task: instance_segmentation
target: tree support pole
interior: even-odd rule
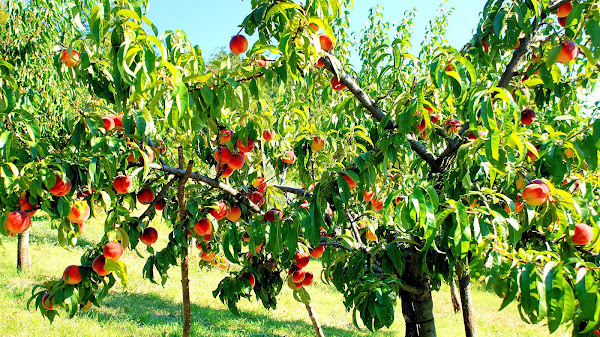
[[[29,239],[30,229],[22,233],[18,234],[18,239],[17,262],[17,271],[26,271],[30,269],[31,265],[31,258],[29,252]]]
[[[303,303],[304,303],[307,310],[313,326],[317,337],[325,337],[324,333],[316,315],[316,313],[308,295],[307,291],[303,288],[301,288],[298,292]]]
[[[190,299],[188,258],[189,240],[186,235],[188,245],[184,246],[182,251],[181,272],[183,312],[183,326],[182,337],[189,337],[191,330],[191,303]],[[187,181],[190,177],[193,165],[193,161],[189,161],[185,174],[179,179],[177,192],[178,200],[178,206],[179,210],[177,218],[184,228],[182,229],[186,230],[185,226],[187,214],[185,204],[185,197],[184,188]],[[184,159],[182,146],[178,150],[179,167],[181,171],[184,166]]]
[[[469,266],[467,261],[464,265],[459,262],[457,265],[457,271],[459,286],[460,294],[462,306],[463,317],[466,337],[476,337],[477,333],[471,293],[471,287],[470,282],[471,282]]]

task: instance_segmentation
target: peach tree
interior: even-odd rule
[[[149,1],[85,1],[70,4],[66,25],[70,35],[55,71],[89,93],[94,108],[67,111],[63,128],[71,137],[63,150],[40,154],[46,170],[26,186],[52,206],[43,209],[63,222],[59,235],[74,238],[97,204],[106,211],[105,236],[82,257],[80,265],[67,267],[62,279],[34,287],[31,303],[51,320],[61,306],[71,314],[100,302],[116,281],[127,282],[126,266],[119,259],[125,250],[147,250],[144,278],[165,283],[170,267],[181,265],[184,303],[184,336],[190,333],[188,256],[195,240],[203,267],[232,268],[213,293],[236,314],[239,300],[256,296],[266,308],[275,308],[277,295],[286,283],[308,310],[318,335],[322,335],[306,289],[315,276],[343,293],[345,307],[371,331],[393,324],[395,305],[400,298],[407,336],[436,336],[431,292],[458,276],[467,336],[476,335],[469,285],[472,276],[484,281],[503,300],[502,308],[516,300],[522,319],[533,324],[546,319],[551,333],[562,325],[570,325],[573,335],[589,335],[599,328],[600,311],[598,303],[598,150],[600,146],[600,123],[590,99],[597,77],[600,42],[600,11],[595,1],[491,0],[485,3],[473,37],[458,51],[444,41],[447,12],[431,21],[419,54],[411,55],[412,12],[399,24],[384,23],[375,9],[356,44],[363,67],[354,71],[349,62],[348,12],[350,1],[252,1],[252,11],[231,34],[230,54],[208,61],[181,31],[167,31],[162,37],[145,15]],[[5,206],[6,233],[14,233],[27,224],[28,216]],[[312,275],[304,269],[312,258],[321,258],[323,275]],[[170,225],[169,233],[158,233],[147,221],[157,216]],[[4,157],[3,167],[26,167],[27,160]],[[169,238],[166,247],[157,252],[152,245],[161,234]],[[131,215],[138,202],[145,207],[140,217]],[[244,35],[257,35],[259,40],[250,47]],[[30,2],[31,8],[44,8],[48,2]]]

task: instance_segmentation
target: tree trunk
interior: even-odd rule
[[[190,291],[189,287],[188,266],[188,249],[186,246],[185,251],[185,256],[181,262],[182,288],[183,314],[183,330],[182,337],[189,337],[191,329],[191,312]]]
[[[186,246],[182,248],[181,272],[183,312],[183,326],[182,337],[189,337],[191,330],[191,305],[190,300],[188,259],[189,253],[189,247],[190,241],[186,234]],[[190,176],[193,166],[193,161],[189,160],[185,173],[179,180],[177,192],[178,202],[178,221],[180,221],[184,231],[187,231],[185,224],[186,224],[187,212],[185,202],[185,197],[184,188],[186,183]],[[183,170],[184,164],[184,159],[182,146],[178,147],[178,156],[179,168]]]
[[[25,231],[25,232],[18,234],[18,240],[17,263],[17,271],[26,271],[30,269],[31,265],[31,258],[29,252],[29,236],[30,230]]]
[[[459,262],[457,269],[458,278],[462,307],[463,317],[466,337],[477,337],[477,332],[474,314],[472,297],[471,294],[471,286],[470,284],[471,280],[469,267],[467,262],[462,266]]]
[[[433,310],[433,302],[428,284],[423,294],[415,294],[407,292],[402,292],[401,296],[402,304],[402,309],[406,324],[405,337],[437,337]]]
[[[315,331],[317,337],[323,337],[325,336],[322,329],[317,317],[313,306],[304,288],[301,288],[299,291],[300,297],[305,305]]]
[[[451,292],[451,298],[454,312],[457,313],[461,310],[461,302],[459,298],[459,294],[456,286],[456,282],[454,276],[450,284]]]
[[[418,266],[420,265],[419,261],[420,257],[419,252],[413,251],[409,258],[409,262],[401,278],[404,283],[412,288],[411,291],[403,290],[400,291],[400,296],[402,303],[402,310],[406,325],[405,337],[437,337],[433,309],[433,302],[428,278],[421,274]]]

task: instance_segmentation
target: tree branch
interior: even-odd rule
[[[424,145],[417,140],[413,134],[409,133],[406,137],[407,141],[409,142],[412,149],[414,151],[426,162],[433,168],[436,164],[437,159],[435,155],[428,150]]]
[[[371,114],[377,121],[382,122],[386,118],[386,114],[379,108],[374,100],[366,93],[362,89],[355,81],[354,79],[347,74],[340,68],[339,79],[346,87]],[[327,55],[321,58],[325,68],[326,69],[333,74],[337,74],[332,62]],[[392,121],[388,121],[385,129],[395,129],[397,126]]]
[[[547,17],[549,13],[553,12],[564,4],[571,0],[559,0],[548,7],[548,12],[542,11],[538,20],[534,21],[532,25],[531,33],[525,35],[521,40],[520,46],[513,52],[513,55],[507,67],[501,77],[498,83],[498,87],[504,88],[508,87],[510,81],[514,75],[519,64],[520,63],[532,44],[538,40],[533,37],[538,28],[540,23]]]
[[[257,205],[253,203],[246,197],[245,197],[239,192],[231,187],[231,186],[213,179],[207,176],[200,174],[196,172],[191,172],[189,178],[206,184],[212,187],[222,190],[235,197],[239,199],[241,203],[242,203],[251,209],[255,212],[262,215],[263,211]],[[148,165],[151,169],[154,169],[170,173],[179,177],[183,176],[185,173],[185,171],[180,169],[174,168],[170,166],[152,163]]]

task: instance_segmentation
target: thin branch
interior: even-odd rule
[[[547,17],[549,13],[553,12],[564,4],[571,0],[561,0],[556,2],[548,7],[548,12],[542,11],[538,20],[533,21],[531,32],[521,39],[520,45],[513,53],[513,55],[507,67],[501,77],[498,83],[498,87],[507,88],[511,80],[514,75],[519,64],[529,49],[531,45],[537,41],[534,35],[538,28],[540,23]]]
[[[276,184],[272,186],[280,190],[285,193],[291,193],[301,197],[309,198],[312,197],[312,193],[306,191],[306,190],[299,188],[291,187],[289,186],[279,185]]]
[[[357,99],[363,106],[366,109],[371,113],[372,117],[381,122],[388,116],[379,108],[374,100],[366,93],[362,89],[355,81],[354,79],[347,74],[340,68],[339,79],[346,87]],[[326,69],[333,74],[337,74],[332,62],[327,55],[321,58],[321,59]],[[386,124],[386,129],[396,129],[397,127],[391,120]]]
[[[177,176],[175,176],[166,184],[156,196],[153,201],[149,204],[147,209],[146,209],[139,218],[140,222],[141,221],[146,217],[148,216],[152,208],[154,208],[157,202],[163,198],[166,193],[177,180]]]
[[[196,172],[191,172],[190,179],[204,183],[208,185],[226,192],[231,195],[237,198],[245,205],[251,209],[255,212],[262,215],[263,211],[257,205],[253,203],[246,197],[242,197],[241,193],[231,187],[231,186],[213,179],[207,176],[200,174]],[[152,163],[148,164],[149,168],[158,170],[170,173],[180,177],[184,175],[185,171],[180,169],[174,168],[170,166]]]

